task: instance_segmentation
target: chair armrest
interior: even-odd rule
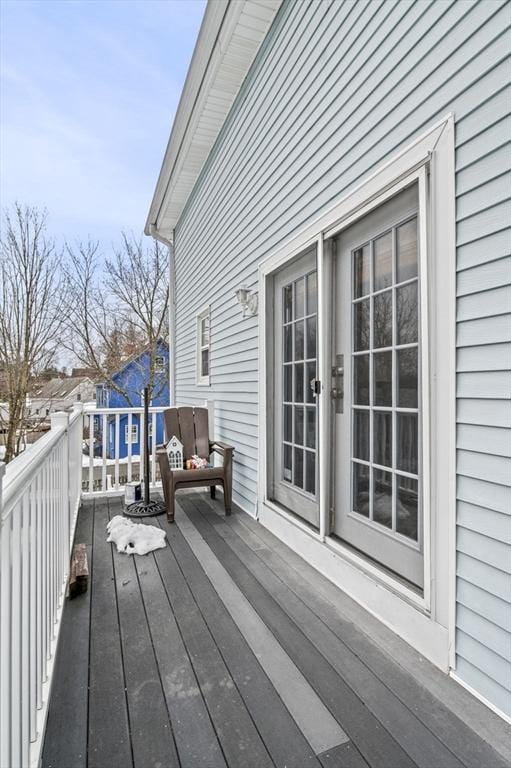
[[[214,451],[222,455],[224,455],[229,452],[231,453],[235,450],[233,446],[219,441],[210,442],[210,452]]]
[[[160,467],[160,471],[162,478],[173,471],[170,468],[168,457],[165,446],[161,445],[156,447],[156,456],[158,463]]]

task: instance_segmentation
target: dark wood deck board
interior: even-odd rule
[[[147,520],[147,524],[160,524],[168,534],[168,546],[145,557],[118,556],[106,542],[107,515],[122,513],[121,500],[87,502],[79,514],[76,541],[93,541],[89,559],[91,575],[90,591],[65,605],[42,761],[43,768],[150,768],[257,768],[313,766],[327,768],[392,768],[420,766],[424,768],[503,768],[505,761],[446,706],[356,625],[356,610],[336,588],[256,522],[235,510],[230,518],[223,516],[223,505],[201,492],[177,496],[186,520],[190,520],[230,578],[262,620],[352,740],[315,755],[254,653],[222,600],[225,584],[208,579],[203,551],[198,560],[194,552],[195,540],[161,518]]]

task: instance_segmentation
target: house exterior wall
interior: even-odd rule
[[[243,283],[256,287],[259,262],[447,112],[454,112],[456,131],[457,335],[457,599],[456,668],[460,678],[501,710],[510,712],[511,578],[511,413],[508,398],[511,387],[510,244],[510,179],[509,2],[394,2],[323,3],[286,1],[261,49],[195,187],[175,231],[176,320],[176,403],[196,403],[208,398],[215,401],[215,438],[235,444],[234,499],[252,514],[257,502],[258,317],[243,319],[233,292]],[[196,387],[196,314],[210,304],[211,336],[210,387]]]

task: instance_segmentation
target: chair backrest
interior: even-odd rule
[[[193,455],[197,455],[203,458],[209,458],[210,452],[209,447],[208,408],[196,407],[167,408],[164,412],[166,442],[175,435],[183,445],[183,459],[188,459]]]

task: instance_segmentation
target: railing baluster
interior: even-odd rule
[[[11,765],[11,633],[12,611],[12,589],[11,585],[12,561],[12,515],[4,517],[1,502],[0,504],[0,607],[2,619],[0,623],[0,730],[2,734],[0,741],[0,765]],[[2,491],[2,484],[5,467],[0,465],[0,498]]]
[[[94,445],[94,418],[92,414],[90,414],[88,419],[89,435],[89,483],[88,487],[89,493],[92,493],[94,489]]]
[[[157,433],[157,415],[154,411],[151,415],[151,484],[154,486],[156,483],[156,455]]]
[[[30,725],[30,701],[25,692],[30,690],[30,648],[29,644],[30,630],[30,581],[29,536],[30,497],[31,489],[30,485],[25,491],[20,508],[21,526],[21,557],[20,561],[21,577],[21,636],[20,641],[21,677],[21,762],[23,766],[29,765]]]
[[[17,768],[21,766],[22,759],[21,748],[21,637],[22,630],[21,622],[21,502],[18,502],[13,511],[12,546],[12,577],[11,602],[12,606],[11,621],[11,730],[12,736],[11,757],[10,768]]]
[[[120,414],[117,413],[115,416],[115,490],[119,490],[119,458],[120,450]]]
[[[128,456],[127,479],[128,483],[132,481],[132,439],[131,441],[132,433],[132,416],[131,412],[128,413],[127,436],[128,434],[127,443]]]
[[[108,429],[107,416],[105,413],[102,418],[102,473],[101,488],[103,492],[107,491],[106,482],[106,475],[107,477],[106,466],[107,452],[106,450],[109,437],[107,430]]]

